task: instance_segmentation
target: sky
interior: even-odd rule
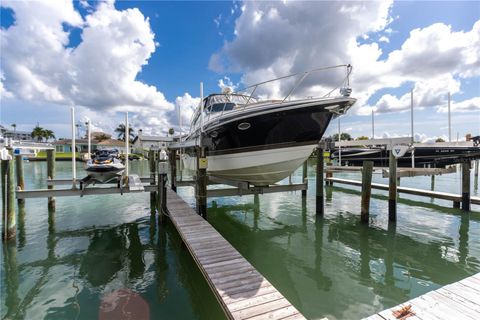
[[[452,140],[463,140],[466,133],[480,136],[480,1],[383,1],[379,2],[281,1],[216,2],[106,1],[13,1],[1,0],[0,96],[1,100],[0,123],[7,127],[15,123],[18,130],[30,131],[36,125],[53,130],[57,137],[70,137],[70,107],[75,106],[78,124],[90,120],[95,130],[112,133],[128,110],[131,126],[150,134],[164,134],[172,127],[179,131],[179,113],[184,131],[188,130],[190,118],[199,101],[199,84],[203,81],[205,94],[219,92],[225,85],[238,89],[262,81],[326,66],[353,64],[350,85],[357,102],[340,121],[341,130],[354,136],[372,136],[372,110],[374,114],[375,138],[410,136],[410,91],[413,90],[414,132],[416,141],[430,142],[440,137],[448,141],[447,94],[451,92]],[[294,97],[321,96],[340,85],[344,70],[313,74],[294,92]],[[263,97],[276,98],[285,96],[294,83],[290,79],[276,82],[258,91]],[[338,132],[338,120],[329,125],[326,135]]]

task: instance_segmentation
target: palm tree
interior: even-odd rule
[[[43,139],[44,135],[44,129],[40,127],[37,125],[33,130],[31,134],[32,138],[36,139],[37,141],[41,141]]]
[[[17,125],[15,123],[11,125],[13,127],[14,133],[14,137],[16,134],[16,129]]]
[[[102,133],[102,134],[97,135],[95,138],[96,141],[101,142],[109,139],[109,135],[108,137],[107,135]]]
[[[117,134],[119,140],[125,141],[125,130],[126,132],[125,125],[123,124],[119,124],[115,131]],[[130,141],[134,136],[134,131],[130,126],[129,128],[129,135]]]
[[[55,136],[53,131],[51,130],[45,129],[43,133],[43,137],[48,141],[48,139],[53,138],[51,139],[55,139]]]

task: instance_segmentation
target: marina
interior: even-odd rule
[[[216,219],[225,219],[225,215],[221,218],[213,212],[219,210],[222,212],[230,206],[229,202],[215,197],[228,195],[233,196],[238,195],[239,191],[235,191],[235,188],[223,188],[216,182],[212,181],[213,185],[207,189],[207,197],[219,200],[208,200],[208,212],[207,219],[208,223],[193,211],[188,203],[192,201],[190,192],[184,193],[195,185],[187,173],[182,173],[181,177],[185,177],[185,184],[186,188],[180,186],[182,181],[175,172],[176,179],[169,178],[169,181],[177,181],[177,191],[180,195],[184,194],[185,200],[179,198],[176,194],[169,190],[166,194],[166,200],[167,212],[182,240],[186,245],[193,259],[196,263],[206,282],[210,287],[224,314],[229,318],[246,318],[263,315],[270,314],[275,318],[282,318],[286,314],[301,317],[306,310],[298,309],[299,302],[295,295],[288,294],[289,290],[284,287],[281,283],[279,289],[275,283],[265,279],[262,271],[263,267],[256,267],[260,261],[257,260],[257,265],[248,263],[243,257],[245,253],[242,249],[242,245],[238,242],[239,250],[231,238],[232,234],[221,233],[221,230],[216,231],[209,225],[211,224],[214,228],[220,221]],[[333,181],[333,186],[325,186],[325,211],[323,215],[319,215],[315,206],[311,207],[313,198],[315,204],[317,201],[317,192],[314,191],[315,187],[316,163],[311,163],[307,168],[306,173],[303,165],[292,178],[285,181],[277,186],[284,188],[279,190],[284,192],[288,190],[288,194],[293,197],[304,188],[294,189],[296,185],[303,186],[294,182],[304,179],[305,175],[310,182],[309,188],[302,203],[302,215],[298,217],[303,221],[301,224],[307,227],[308,221],[313,218],[318,224],[318,219],[330,219],[324,216],[328,215],[329,207],[333,205],[332,200],[333,194],[348,192],[347,194],[354,192],[334,186],[337,184],[343,184],[361,186],[361,183],[351,179],[339,178],[325,178],[325,184]],[[17,198],[20,200],[25,199],[31,202],[30,198],[54,196],[59,198],[55,200],[57,202],[65,196],[79,196],[83,191],[79,189],[51,190],[37,190],[26,191],[17,191]],[[123,190],[123,197],[128,196],[138,197],[138,195],[157,191],[159,185],[152,185],[152,181],[161,181],[160,178],[156,179],[143,174],[144,177],[140,179],[144,190],[133,190],[130,192],[141,192],[139,193],[130,195],[128,189]],[[94,197],[120,197],[120,192],[117,187],[100,188],[96,187],[83,190],[85,196]],[[427,191],[423,191],[426,193],[420,195],[441,201],[448,200],[456,202],[461,200],[461,196],[450,193],[433,192],[429,195]],[[268,193],[264,190],[254,189],[251,194],[255,194],[254,215],[254,221],[253,227],[256,231],[260,223],[255,222],[255,216],[262,212],[260,208],[255,209],[259,204],[261,198],[268,197]],[[62,173],[63,179],[45,180],[41,184],[53,186],[71,186],[71,180],[63,178],[66,174]],[[358,170],[338,170],[333,174],[344,176],[359,175]],[[376,214],[374,220],[370,220],[370,224],[366,228],[376,228],[378,218],[388,220],[388,214],[382,218]],[[478,193],[478,177],[475,181],[475,171],[471,170],[474,182],[471,187],[474,195]],[[474,196],[470,198],[474,217],[478,203],[478,197]],[[372,181],[372,189],[388,190],[388,185],[383,185]],[[224,286],[232,281],[237,284],[220,289],[215,286],[215,281]],[[328,312],[323,312],[317,316],[336,319],[337,315],[328,317]],[[406,222],[399,215],[399,220],[395,229],[402,228],[401,224]],[[409,199],[404,200],[403,197],[398,199],[398,206],[403,207],[402,201],[409,203]],[[384,200],[374,200],[382,198],[372,194],[372,202],[374,203],[378,201],[385,202]],[[244,210],[249,211],[248,199],[246,204],[238,206]],[[231,294],[227,289],[233,289],[240,290],[240,294]],[[409,179],[430,179],[430,177],[418,177],[407,178],[403,181],[409,181]],[[398,192],[403,193],[408,187],[398,187]],[[239,199],[249,198],[247,190],[244,190],[245,194]],[[421,204],[417,201],[413,201],[414,204],[408,204],[407,207],[412,205],[417,206]],[[255,274],[250,279],[246,269]],[[418,192],[407,192],[407,194],[418,196]],[[219,275],[209,273],[209,271],[221,272]],[[237,271],[237,263],[243,264],[238,270],[242,272]],[[237,276],[242,277],[237,282],[233,281]],[[307,212],[312,212],[313,209],[313,216],[308,217]],[[177,167],[169,166],[167,171],[170,173],[171,169]],[[352,214],[351,218],[358,216],[359,212]],[[389,231],[392,228],[391,223],[387,223]],[[55,212],[53,212],[48,215],[53,219]],[[217,245],[213,241],[225,241]],[[438,180],[441,187],[441,178],[444,176],[439,176]],[[293,221],[292,227],[296,228],[297,223]],[[278,199],[277,192],[271,194]],[[382,179],[381,176],[376,175],[374,180],[379,178]],[[201,224],[203,226],[193,227],[197,224]],[[242,292],[246,292],[246,296],[241,295]],[[149,164],[145,162],[142,162],[145,166]],[[158,226],[162,228],[164,222]],[[251,306],[253,312],[248,311]],[[259,307],[252,306],[258,303]],[[218,250],[222,250],[220,254],[217,253]],[[32,164],[31,165],[39,166],[40,164]],[[228,306],[232,303],[232,309]],[[308,312],[305,316],[309,318]],[[355,228],[362,228],[360,225]],[[261,275],[255,272],[262,272]],[[226,236],[226,240],[221,236]],[[257,245],[259,241],[254,241]],[[231,253],[226,252],[231,249]],[[244,257],[248,259],[248,254]],[[209,264],[212,263],[211,270]],[[145,196],[139,197],[145,199]],[[286,196],[280,196],[281,199]],[[162,220],[160,216],[158,221]],[[290,227],[286,226],[288,231]],[[370,314],[364,314],[365,317]],[[445,175],[447,178],[450,174]],[[21,228],[25,228],[24,224]],[[262,266],[262,262],[258,265]],[[208,267],[204,269],[206,264]],[[196,202],[198,206],[198,200]]]
[[[479,3],[466,1],[211,1],[37,1],[1,1],[0,136],[0,179],[2,204],[0,266],[0,320],[132,320],[169,319],[178,320],[425,320],[480,320],[480,98]]]

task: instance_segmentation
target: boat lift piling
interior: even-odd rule
[[[394,155],[392,150],[390,150],[389,155],[389,194],[388,205],[389,221],[396,221],[397,217],[397,175],[396,177],[397,169],[397,161]]]
[[[466,211],[470,211],[470,162],[466,162],[462,163],[462,210]]]
[[[15,239],[16,233],[15,199],[14,159],[9,159],[1,160],[2,187],[2,219],[4,227],[2,231],[2,240],[7,241]]]
[[[47,175],[49,180],[54,180],[55,178],[55,150],[47,150]],[[52,195],[52,197],[48,197],[48,209],[51,210],[55,210],[55,199]],[[47,188],[51,190],[52,189],[54,189],[54,185],[48,184]],[[76,189],[76,185],[75,181],[73,180],[74,182],[73,182]]]
[[[17,181],[16,186],[17,190],[24,190],[25,188],[24,178],[23,157],[22,155],[15,155],[15,163],[16,179]],[[23,206],[25,204],[25,200],[23,199],[18,199],[17,202],[19,206]]]
[[[149,169],[151,182],[150,180],[150,185],[153,186],[157,183],[155,182],[156,176],[156,162],[155,151],[153,150],[149,150],[148,153]],[[151,191],[150,194],[150,205],[151,213],[154,214],[156,209],[156,201],[157,203],[156,196],[156,191]]]
[[[303,163],[302,170],[302,183],[306,183],[309,181],[307,181],[308,163],[307,164],[308,159]],[[305,198],[307,194],[307,190],[301,190],[302,198]],[[322,158],[323,156],[323,151],[322,153]],[[322,178],[321,180],[323,180],[323,175]]]
[[[163,224],[165,221],[165,216],[167,213],[167,192],[166,188],[168,168],[167,156],[164,150],[160,150],[158,158],[158,163],[157,178],[158,182],[157,187],[157,196],[156,194],[157,202],[157,210],[159,217],[159,223]]]
[[[170,171],[171,181],[171,190],[175,192],[177,191],[177,182],[176,184],[177,176],[177,172],[176,159],[177,153],[175,149],[171,150],[170,150],[168,154],[169,158]]]
[[[316,177],[316,214],[322,216],[324,215],[324,188],[323,184],[324,170],[324,154],[323,156],[324,147],[321,142],[317,147],[316,152],[317,150],[317,154]]]
[[[371,187],[373,167],[373,161],[363,161],[362,180],[362,186],[361,209],[361,223],[369,223],[369,213],[371,193]]]

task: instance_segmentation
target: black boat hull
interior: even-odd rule
[[[224,119],[205,128],[206,138],[206,145],[208,146],[207,155],[219,155],[270,149],[287,148],[294,146],[316,144],[320,140],[328,126],[333,114],[326,107],[340,104],[337,102],[333,102],[328,104],[322,103],[308,106],[293,108],[286,108],[278,107],[272,110],[262,111],[253,111],[240,117],[229,119]],[[346,104],[350,102],[343,102]]]

